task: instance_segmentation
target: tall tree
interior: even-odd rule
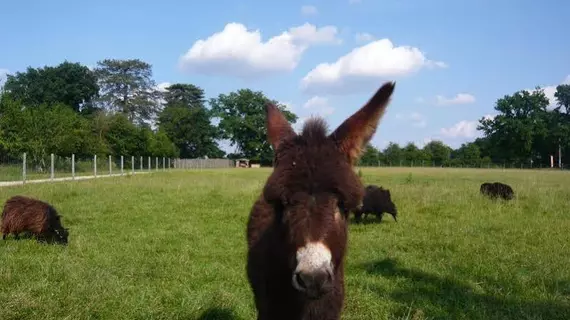
[[[455,157],[459,162],[460,164],[473,167],[479,166],[481,162],[481,157],[480,150],[477,144],[472,142],[468,143],[461,144],[461,147],[454,152]]]
[[[403,148],[403,152],[404,160],[415,163],[416,165],[422,160],[422,156],[420,151],[418,147],[412,142],[410,142]]]
[[[145,142],[146,146],[146,154],[153,157],[179,157],[179,151],[175,145],[169,138],[165,132],[159,129],[158,131],[154,132],[151,131],[147,128],[143,128],[146,138]]]
[[[399,165],[400,161],[404,160],[404,153],[401,147],[396,143],[390,142],[388,146],[385,148],[383,152],[385,160],[391,165]]]
[[[199,87],[192,84],[187,84],[175,83],[165,88],[164,99],[166,102],[166,106],[176,106],[199,107],[203,107],[205,104],[204,92],[202,88]]]
[[[149,64],[138,59],[121,60],[111,59],[106,59],[98,62],[95,71],[101,91],[101,96],[99,102],[103,108],[118,111],[126,115],[130,122],[137,124],[142,124],[152,120],[158,111],[160,104],[161,93],[156,89],[156,85],[152,77],[152,66]]]
[[[548,141],[552,151],[552,148],[558,148],[558,151],[562,152],[562,158],[559,160],[568,159],[568,152],[570,152],[570,84],[564,84],[562,85],[558,85],[554,96],[557,100],[557,106],[549,115],[549,127],[551,131]],[[552,154],[558,154],[558,152],[549,152]],[[552,146],[553,143],[556,146]]]
[[[186,158],[197,158],[207,156],[211,158],[216,158],[223,157],[224,153],[217,145],[216,140],[219,136],[219,131],[211,122],[211,112],[204,105],[204,94],[202,89],[191,84],[174,84],[166,88],[164,98],[167,104],[159,116],[159,126],[174,143],[180,151],[180,156]]]
[[[61,103],[70,107],[77,112],[90,109],[93,99],[97,97],[99,89],[96,79],[95,74],[85,66],[78,63],[73,63],[66,61],[54,67],[48,66],[41,68],[34,68],[28,67],[25,72],[17,72],[13,75],[8,75],[4,88],[5,91],[10,93],[13,99],[20,100],[27,106],[36,106],[42,104],[53,105]]]
[[[480,119],[480,123],[477,129],[482,130],[486,136],[495,147],[496,152],[502,161],[527,161],[536,156],[536,151],[541,143],[545,141],[548,134],[548,128],[546,118],[549,102],[542,89],[539,88],[531,93],[525,90],[516,92],[512,95],[506,95],[497,101],[494,109],[500,113],[492,119],[484,118]]]
[[[80,116],[67,106],[62,104],[51,105],[43,104],[30,108],[23,106],[20,101],[2,99],[2,114],[0,118],[0,128],[3,134],[3,139],[9,154],[20,157],[23,152],[27,152],[30,163],[45,169],[47,158],[50,153],[65,155],[69,155],[73,153],[80,154],[88,150],[89,146],[85,145],[85,138],[89,133],[89,127],[86,119]]]
[[[379,161],[379,150],[370,144],[367,144],[363,153],[359,161],[359,165],[362,166],[377,166]]]
[[[221,94],[216,98],[210,99],[213,115],[220,118],[219,126],[223,139],[229,139],[232,146],[237,145],[239,153],[248,158],[266,163],[272,163],[273,152],[266,138],[265,113],[265,103],[270,100],[260,91],[253,91],[249,89],[243,89],[227,94]],[[290,123],[295,123],[298,117],[276,101],[270,101],[278,106]]]
[[[424,146],[423,150],[436,165],[441,165],[450,159],[450,155],[452,150],[449,146],[445,145],[442,141],[435,140],[431,141]]]
[[[564,113],[566,114],[570,114],[570,84],[563,84],[556,87],[556,91],[554,95],[557,100],[557,109],[559,109],[563,108]]]

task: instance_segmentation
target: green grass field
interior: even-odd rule
[[[64,225],[70,228],[69,247],[42,245],[32,240],[15,241],[12,237],[0,243],[0,319],[255,319],[254,305],[245,272],[245,227],[251,205],[259,193],[269,172],[265,169],[214,169],[201,171],[161,172],[145,175],[70,182],[61,182],[0,188],[0,202],[15,194],[35,196],[52,203],[61,212]],[[347,293],[342,319],[570,319],[570,173],[549,171],[394,168],[362,169],[364,181],[388,187],[399,210],[398,224],[388,214],[380,224],[370,215],[366,224],[350,225],[346,272]],[[510,203],[494,202],[478,195],[481,182],[501,180],[513,186],[518,198]]]

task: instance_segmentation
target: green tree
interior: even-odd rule
[[[63,104],[73,108],[76,112],[83,111],[87,111],[91,109],[93,99],[97,97],[99,89],[96,79],[95,74],[85,66],[78,63],[73,63],[66,61],[54,67],[48,66],[41,68],[34,68],[28,67],[25,72],[17,72],[13,75],[8,75],[4,88],[5,91],[10,93],[13,99],[21,101],[25,106],[36,106],[44,103],[48,105]]]
[[[460,148],[455,151],[455,157],[459,162],[461,164],[465,166],[476,167],[480,165],[481,161],[481,157],[480,150],[477,144],[471,142],[462,144]]]
[[[151,65],[138,59],[121,60],[111,59],[106,59],[98,62],[95,71],[101,91],[101,97],[97,100],[101,106],[106,109],[120,112],[127,116],[128,120],[133,123],[140,124],[146,123],[154,117],[159,110],[161,93],[156,89],[156,85],[152,77],[152,69]]]
[[[556,146],[551,146],[549,154],[554,154],[551,149],[557,147],[556,143],[563,153],[561,158],[568,159],[567,155],[570,150],[570,84],[557,85],[555,96],[557,100],[557,107],[551,112],[550,116],[549,127],[552,131],[548,141]]]
[[[149,141],[144,134],[141,134],[145,127],[140,128],[130,122],[126,115],[118,113],[111,116],[108,123],[108,127],[105,133],[105,139],[112,154],[116,157],[123,155],[124,156],[137,156],[146,155]],[[151,129],[146,129],[148,130],[152,133]]]
[[[168,87],[164,95],[166,106],[160,114],[158,119],[160,127],[174,143],[180,151],[180,156],[184,158],[197,158],[207,156],[211,158],[223,157],[224,153],[219,147],[216,142],[216,138],[220,136],[219,131],[211,122],[211,113],[204,105],[204,94],[202,89],[196,86],[189,84],[175,84]]]
[[[165,132],[159,129],[157,132],[152,132],[146,135],[147,139],[146,143],[147,145],[147,154],[154,157],[179,157],[179,152],[175,145],[169,138]]]
[[[107,135],[109,131],[111,122],[113,121],[113,114],[103,109],[101,109],[88,116],[90,123],[91,133],[91,141],[93,150],[93,153],[102,156],[112,153],[107,140]]]
[[[205,102],[204,93],[203,89],[199,87],[192,84],[187,84],[175,83],[165,88],[166,91],[163,95],[166,102],[166,106],[178,106],[180,105],[190,107],[201,107],[205,106]]]
[[[260,91],[253,91],[249,89],[243,89],[227,94],[221,94],[216,98],[211,99],[210,102],[214,116],[220,119],[218,127],[221,129],[221,138],[230,140],[232,146],[237,145],[238,149],[238,153],[252,160],[260,161],[263,163],[271,163],[273,158],[273,151],[267,141],[267,134],[265,124],[265,104],[270,100]],[[295,114],[285,109],[285,106],[281,105],[276,101],[271,101],[282,111],[287,119],[291,123],[295,123],[298,118]]]
[[[480,151],[481,157],[483,158],[488,157],[486,158],[492,159],[495,155],[496,151],[494,150],[490,140],[486,137],[479,137],[474,140],[473,143],[477,145]]]
[[[538,88],[532,94],[525,90],[516,92],[512,95],[507,95],[496,101],[495,110],[500,113],[492,119],[482,118],[477,129],[482,130],[493,146],[500,160],[505,161],[526,161],[536,156],[536,150],[540,149],[540,144],[545,142],[549,133],[546,118],[547,113],[546,108],[550,104],[542,89]]]
[[[557,100],[557,109],[559,109],[563,108],[563,112],[566,114],[570,114],[570,84],[563,84],[556,87],[556,91],[554,95]]]
[[[89,123],[66,105],[60,103],[54,105],[42,104],[32,108],[25,107],[21,102],[9,99],[2,99],[2,114],[0,118],[0,129],[2,133],[4,146],[8,153],[19,158],[24,151],[28,154],[27,158],[31,165],[45,169],[47,160],[50,153],[65,155],[78,154],[89,150],[85,143],[85,137],[89,135]]]
[[[418,165],[421,160],[422,160],[422,156],[419,149],[413,142],[409,142],[403,149],[403,156],[406,162],[409,163],[414,163],[414,165]]]
[[[396,143],[390,142],[388,146],[384,149],[383,154],[385,159],[388,163],[390,165],[395,166],[399,165],[401,160],[402,161],[406,159],[404,159],[404,154],[402,148]]]
[[[379,161],[379,151],[375,147],[370,144],[367,144],[363,153],[359,161],[359,165],[362,166],[377,166]]]
[[[442,165],[450,159],[452,148],[446,145],[442,141],[436,140],[431,141],[424,146],[423,150],[436,165]]]

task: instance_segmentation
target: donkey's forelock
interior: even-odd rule
[[[304,122],[303,128],[300,135],[301,136],[308,140],[316,140],[327,139],[328,131],[328,126],[326,122],[323,118],[319,117],[312,117]]]

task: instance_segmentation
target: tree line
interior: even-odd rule
[[[28,67],[25,71],[8,74],[5,84],[0,90],[0,157],[19,159],[24,151],[32,164],[43,164],[51,153],[62,155],[74,154],[78,157],[107,156],[146,156],[196,158],[247,158],[263,164],[271,164],[273,152],[266,139],[264,105],[268,100],[277,105],[291,123],[296,123],[298,117],[277,101],[269,99],[260,91],[242,89],[205,100],[205,91],[195,84],[175,83],[161,89],[154,82],[151,65],[138,59],[106,59],[97,62],[93,70],[82,64],[65,61],[56,66]],[[491,164],[517,164],[548,166],[551,156],[570,149],[570,85],[559,85],[556,89],[557,106],[549,108],[550,102],[541,88],[531,92],[522,90],[498,99],[494,107],[498,115],[491,119],[480,118],[478,129],[483,132],[483,136],[454,150],[440,141],[432,141],[420,149],[411,142],[403,147],[391,142],[383,151],[368,145],[361,161],[360,165],[422,165],[479,166]],[[237,151],[227,155],[219,146],[220,139],[227,139]]]
[[[372,146],[368,145],[360,163],[364,165],[421,165],[483,167],[493,166],[510,167],[550,167],[551,155],[555,160],[554,166],[564,167],[564,159],[568,158],[565,152],[570,152],[570,84],[562,84],[557,86],[554,96],[556,101],[550,101],[546,96],[543,89],[538,87],[530,92],[526,90],[520,90],[510,95],[506,95],[496,101],[494,109],[498,115],[491,117],[482,117],[477,127],[483,133],[483,137],[475,139],[474,141],[462,144],[459,148],[454,150],[440,141],[431,141],[421,149],[411,143],[403,147],[391,142],[384,150],[380,151]]]

